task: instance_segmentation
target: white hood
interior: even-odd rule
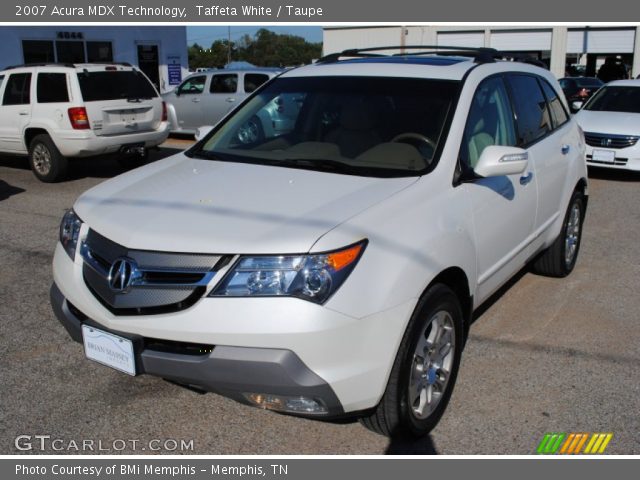
[[[575,116],[576,121],[585,132],[614,134],[619,135],[627,135],[640,136],[640,113],[609,112],[603,111],[597,111],[581,110]]]
[[[279,253],[303,253],[308,251],[319,237],[346,220],[415,182],[418,178],[371,178],[278,167],[192,159],[179,154],[102,183],[83,194],[77,201],[74,208],[79,217],[98,233],[120,244],[133,249],[224,254]]]

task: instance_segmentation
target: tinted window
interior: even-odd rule
[[[554,127],[556,128],[568,121],[568,116],[563,106],[561,101],[556,92],[547,81],[541,79],[540,81],[549,106],[550,112]]]
[[[24,63],[46,63],[55,61],[54,54],[54,45],[52,41],[45,41],[23,40],[22,43]]]
[[[178,91],[181,94],[201,94],[204,90],[206,80],[206,76],[197,76],[188,78],[179,88]]]
[[[112,46],[111,42],[97,42],[94,41],[90,42],[86,42],[87,56],[87,61],[90,63],[106,63],[113,62]]]
[[[493,77],[480,84],[474,96],[467,121],[461,152],[461,162],[464,169],[474,169],[482,152],[489,145],[515,146],[517,142],[513,114],[506,88],[501,77]]]
[[[609,86],[605,86],[596,93],[584,108],[586,110],[636,113],[640,113],[640,87]]]
[[[512,95],[516,112],[519,138],[518,144],[522,146],[529,145],[544,136],[552,130],[551,120],[547,104],[537,80],[534,76],[513,74],[508,76],[511,89]]]
[[[138,99],[153,98],[157,96],[155,89],[149,81],[139,72],[134,70],[117,71],[104,71],[84,72],[78,73],[78,78],[82,95],[85,102],[121,99]]]
[[[17,74],[13,74],[9,76],[3,98],[3,105],[9,105],[30,104],[30,91],[31,73],[19,73]]]
[[[237,86],[238,80],[236,74],[223,74],[219,75],[214,75],[212,78],[210,88],[210,93],[235,93],[237,90]]]
[[[78,41],[58,41],[56,44],[57,61],[60,63],[85,63],[85,59],[84,42]]]
[[[39,73],[37,79],[37,103],[69,102],[69,99],[67,87],[66,74],[62,73]]]
[[[249,73],[244,75],[244,91],[247,93],[253,92],[255,90],[269,79],[268,75],[262,74],[253,74]]]

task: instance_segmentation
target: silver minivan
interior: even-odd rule
[[[281,69],[267,68],[256,68],[254,69],[230,70],[222,69],[192,74],[185,79],[181,84],[172,91],[163,95],[163,99],[167,102],[171,129],[172,133],[194,134],[197,128],[203,125],[214,125],[253,91],[270,79],[280,73]]]

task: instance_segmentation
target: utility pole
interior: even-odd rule
[[[231,63],[231,28],[232,27],[228,26],[228,48],[227,65]]]

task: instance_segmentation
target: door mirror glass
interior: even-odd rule
[[[574,101],[573,103],[572,101],[571,107],[574,112],[576,112],[582,108],[584,104],[584,102],[582,101]]]

